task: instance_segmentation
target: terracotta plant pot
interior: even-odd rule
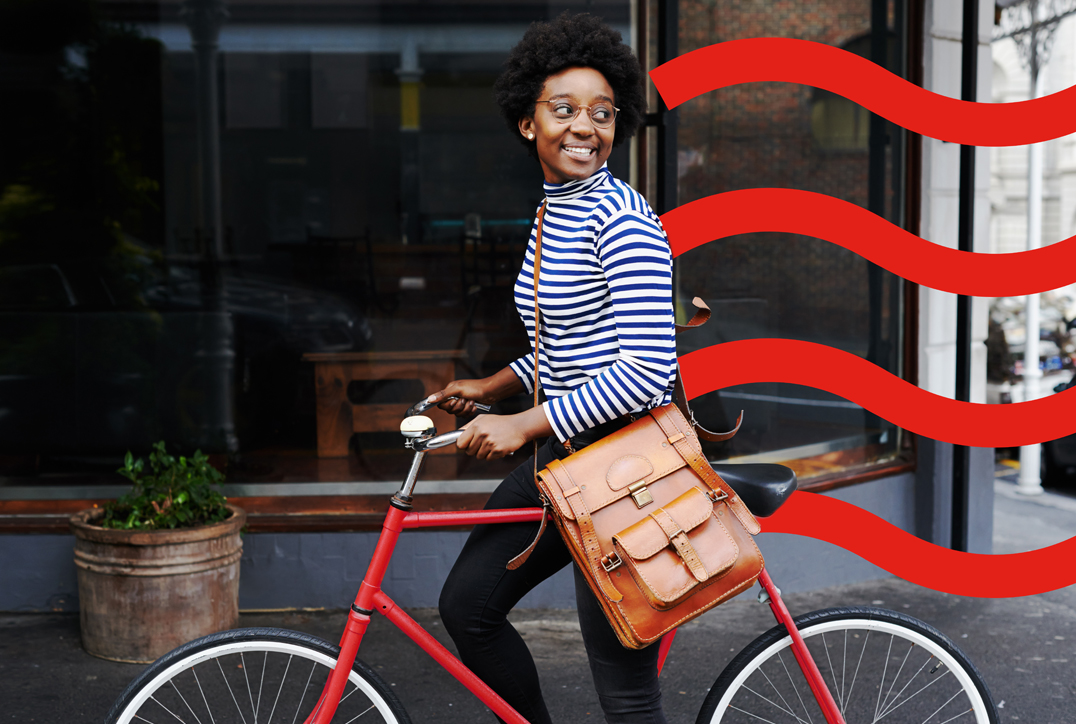
[[[242,509],[229,505],[232,515],[220,523],[188,529],[148,531],[113,530],[92,525],[102,511],[90,508],[73,515],[70,522],[76,541],[74,554],[78,578],[82,644],[87,653],[106,659],[129,662],[150,662],[191,639],[237,626],[239,570],[242,547],[240,533],[247,516]]]

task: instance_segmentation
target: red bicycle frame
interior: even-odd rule
[[[388,597],[380,588],[400,534],[404,529],[515,522],[539,522],[544,514],[541,508],[525,509],[447,512],[409,512],[394,504],[389,507],[377,545],[349,615],[347,625],[340,641],[340,653],[335,667],[307,724],[328,724],[334,715],[373,612],[378,611],[425,651],[502,719],[512,724],[530,723]],[[793,639],[792,650],[829,724],[845,724],[843,717],[768,573],[764,570],[758,579],[766,595],[762,597],[769,605],[779,623],[785,626]],[[659,674],[675,635],[675,630],[665,636],[659,644]]]

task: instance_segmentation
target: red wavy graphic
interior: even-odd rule
[[[957,595],[998,598],[1034,595],[1076,584],[1076,568],[1071,564],[1076,558],[1076,537],[1043,549],[1015,554],[993,555],[958,552],[925,541],[852,504],[832,498],[798,491],[772,517],[762,519],[763,531],[795,534],[826,541],[849,551],[899,577],[925,587]]]
[[[1076,281],[1076,236],[1036,250],[1002,254],[980,254],[960,251],[927,241],[894,225],[862,207],[822,194],[794,189],[762,188],[733,191],[706,197],[675,208],[661,217],[675,257],[712,240],[746,233],[767,232],[784,232],[824,239],[848,249],[906,279],[938,290],[972,296],[1016,296],[1055,289]]]
[[[856,355],[819,344],[796,340],[754,339],[718,344],[680,357],[681,372],[689,399],[726,387],[759,382],[785,382],[824,390],[840,396],[907,430],[937,440],[965,446],[988,447],[1014,447],[1044,442],[1076,432],[1076,387],[1042,399],[1007,405],[960,402],[925,391],[889,373]]]
[[[902,79],[860,56],[825,44],[789,38],[749,38],[716,44],[687,53],[652,70],[650,75],[669,109],[697,96],[721,88],[750,82],[775,81],[808,85],[834,92],[913,132],[949,142],[979,146],[1012,146],[1041,142],[1076,132],[1076,86],[1034,100],[1000,104],[967,102],[930,92]]]

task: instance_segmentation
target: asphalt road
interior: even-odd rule
[[[1037,724],[1076,724],[1076,586],[1036,596],[1008,599],[975,599],[939,593],[893,578],[785,596],[793,614],[837,605],[875,605],[908,613],[937,627],[957,642],[977,665],[990,686],[1003,722],[1033,722]],[[76,615],[0,615],[0,721],[39,722],[100,722],[115,698],[142,667],[98,660],[81,651]],[[685,626],[674,645],[663,676],[665,704],[670,723],[693,722],[707,690],[736,651],[774,624],[768,608],[745,594]],[[375,618],[361,653],[393,687],[416,723],[440,724],[494,721],[479,702],[383,619]],[[529,609],[512,617],[532,648],[555,722],[603,721],[593,690],[573,611]],[[1000,481],[995,506],[995,553],[1010,553],[1046,546],[1076,535],[1076,499],[1050,494],[1036,498],[1020,498],[1008,482]],[[344,614],[337,612],[244,613],[241,626],[271,626],[301,630],[335,642],[343,628]],[[451,647],[432,609],[412,611],[412,615]]]

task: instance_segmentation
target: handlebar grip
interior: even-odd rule
[[[427,398],[416,403],[408,409],[405,416],[409,417],[421,414],[431,407],[441,403],[430,403]],[[491,406],[475,402],[474,404],[479,411],[489,413]],[[456,397],[446,397],[443,401],[460,399]]]
[[[413,449],[417,452],[441,448],[455,443],[464,431],[463,429],[446,432],[424,440],[416,440],[413,444]]]

